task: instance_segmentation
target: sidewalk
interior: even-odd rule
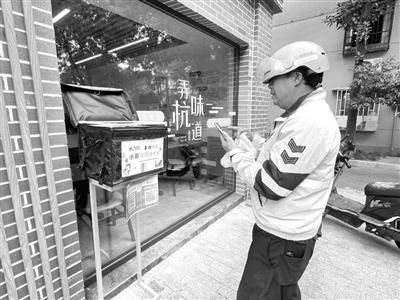
[[[146,284],[159,294],[159,299],[235,299],[236,291],[246,259],[248,247],[251,241],[251,231],[253,224],[253,217],[251,209],[246,203],[241,203],[144,275],[143,279]],[[313,257],[308,268],[300,281],[303,299],[400,299],[398,272],[400,268],[400,253],[393,242],[388,242],[365,232],[361,229],[354,229],[329,216],[324,220],[323,229],[323,237],[318,240]],[[135,282],[112,299],[117,300],[140,299],[151,299]]]
[[[400,157],[393,157],[387,156],[376,161],[362,160],[356,160],[352,159],[350,160],[350,164],[356,166],[367,166],[372,168],[376,167],[385,168],[389,168],[393,169],[398,170],[400,171]],[[397,181],[400,181],[400,173],[398,179],[397,177]]]
[[[248,247],[251,241],[251,231],[253,224],[253,215],[250,207],[242,203],[213,224],[143,276],[144,282],[160,295],[160,299],[236,299],[236,291],[246,259]],[[151,299],[145,292],[134,283],[112,299],[117,300],[140,299]]]

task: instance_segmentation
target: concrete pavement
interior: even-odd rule
[[[161,299],[234,299],[237,286],[240,280],[251,238],[250,234],[253,222],[251,208],[242,203],[187,243],[143,276],[144,282],[159,294]],[[135,299],[151,299],[135,282],[112,300]]]
[[[242,202],[167,257],[148,271],[143,277],[144,282],[159,294],[159,299],[235,299],[236,291],[246,259],[247,251],[251,241],[251,231],[254,221],[251,209],[246,203]],[[389,242],[364,231],[364,227],[354,228],[327,215],[323,223],[323,237],[318,240],[313,256],[307,269],[300,282],[303,299],[400,299],[400,251],[393,242]],[[386,165],[385,163],[377,165],[363,162],[359,164],[356,161],[353,168],[345,171],[338,183],[338,192],[357,201],[364,202],[363,189],[366,183],[374,181],[400,181],[397,164]],[[119,293],[113,300],[144,299],[151,299],[150,295],[141,288],[135,282]]]
[[[400,299],[400,252],[393,242],[388,242],[380,238],[346,225],[329,216],[324,220],[323,229],[323,237],[318,240],[313,257],[308,268],[300,281],[303,299]],[[148,272],[143,277],[144,282],[159,294],[159,299],[235,299],[235,294],[245,262],[248,248],[251,241],[251,230],[253,223],[253,217],[251,209],[248,205],[242,203],[228,213]],[[139,299],[150,299],[152,298],[134,283],[115,297],[112,300]]]
[[[350,160],[351,165],[357,166],[361,166],[375,168],[386,168],[393,169],[399,171],[400,171],[400,157],[385,157],[376,161],[360,160]]]

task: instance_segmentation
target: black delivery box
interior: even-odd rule
[[[112,186],[121,182],[160,172],[165,171],[167,159],[166,155],[167,151],[167,143],[166,136],[167,130],[166,126],[154,125],[143,125],[139,124],[135,121],[129,122],[107,121],[109,122],[85,123],[80,123],[78,127],[80,163],[80,167],[84,168],[86,176],[97,180],[102,184]]]
[[[145,176],[165,171],[167,163],[167,128],[164,122],[152,123],[146,123],[137,119],[132,102],[123,90],[95,87],[87,87],[68,85],[62,85],[64,103],[68,111],[70,122],[78,128],[80,168],[84,170],[86,177],[98,180],[100,184],[111,186]]]

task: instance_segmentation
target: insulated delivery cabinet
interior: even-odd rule
[[[158,125],[142,125],[138,124],[134,121],[130,122],[117,122],[82,123],[78,127],[79,139],[80,167],[84,169],[86,176],[97,180],[102,184],[112,186],[121,182],[151,174],[165,171],[167,142],[165,138],[166,134],[166,126],[162,127]]]
[[[100,184],[111,186],[130,180],[165,171],[167,162],[167,128],[164,122],[147,123],[138,119],[132,101],[123,90],[116,89],[69,85],[62,85],[64,104],[68,113],[71,124],[78,129],[79,159],[79,166],[84,172],[86,177],[98,180]]]

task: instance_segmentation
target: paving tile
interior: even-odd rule
[[[251,231],[254,221],[251,208],[244,204],[242,203],[202,232],[144,275],[145,282],[160,294],[160,299],[205,300],[217,299],[226,300],[232,300],[236,298],[236,293],[241,277],[247,256],[248,248],[251,242]],[[317,299],[369,299],[373,300],[388,299],[400,299],[398,272],[400,265],[398,250],[393,244],[348,226],[340,224],[329,218],[324,221],[324,236],[318,240],[309,266],[299,282],[304,300]],[[127,293],[130,299],[141,299],[136,297],[138,292],[130,288],[132,293]],[[125,300],[121,298],[112,298],[119,300]]]
[[[236,291],[240,282],[242,274],[241,271],[234,270],[224,277],[224,285],[229,288]]]
[[[227,299],[221,295],[217,293],[216,293],[212,295],[211,295],[206,299],[209,300],[218,300]]]
[[[187,298],[180,294],[180,292],[175,292],[173,293],[172,293],[168,299],[171,300],[193,300],[193,298]]]
[[[199,270],[204,273],[211,277],[213,280],[219,284],[223,283],[223,282],[225,278],[226,274],[220,272],[210,266],[204,265],[202,265],[198,267]]]
[[[214,283],[214,285],[210,284],[210,281],[204,277],[204,274],[202,274],[198,273],[196,277],[196,278],[189,277],[188,276],[186,281],[184,282],[184,286],[181,292],[180,293],[185,296],[186,294],[188,299],[208,299],[209,296],[214,294],[217,289],[217,283]]]
[[[166,261],[158,270],[159,273],[163,274],[164,278],[168,279],[169,277],[174,276],[177,280],[181,280],[185,275],[184,269],[178,267],[173,264],[169,261]]]
[[[118,296],[113,297],[113,300],[127,300],[134,299],[149,300],[153,298],[153,297],[154,296],[144,289],[138,286],[136,282],[135,283],[117,295]]]
[[[154,291],[159,294],[163,293],[163,292],[166,288],[164,285],[160,285],[156,280],[152,279],[153,280],[147,280],[145,281],[148,286]]]
[[[208,266],[218,272],[222,274],[227,274],[231,272],[232,271],[232,267],[227,266],[215,260],[208,256],[204,255],[203,258],[204,264]]]
[[[231,288],[224,285],[221,285],[217,291],[218,294],[225,299],[230,299],[228,300],[236,299],[236,290]]]
[[[186,299],[191,300],[201,299],[198,297],[200,297],[199,295],[195,293],[192,289],[188,289],[186,290],[180,291],[180,295]]]
[[[160,297],[160,299],[169,299],[171,296],[175,291],[174,291],[171,289],[165,286],[164,285],[164,289],[159,293]]]

